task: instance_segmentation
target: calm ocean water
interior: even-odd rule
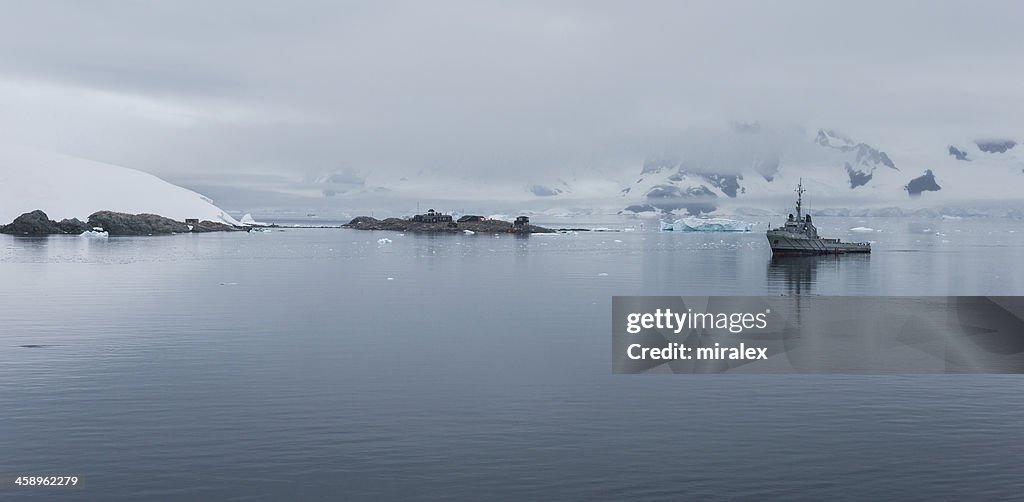
[[[873,255],[772,261],[763,234],[600,233],[548,236],[424,236],[332,229],[287,229],[271,232],[100,239],[0,237],[0,447],[1,499],[401,499],[701,499],[711,497],[1010,499],[1024,494],[1023,380],[1018,376],[612,375],[609,354],[612,295],[806,294],[899,295],[1024,294],[1024,222],[1011,220],[821,219],[816,222],[824,235],[876,242]],[[17,475],[78,475],[76,488],[16,488],[9,483]],[[876,231],[849,233],[852,227],[871,227]]]

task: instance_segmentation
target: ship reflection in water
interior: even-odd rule
[[[868,283],[868,269],[870,262],[870,254],[842,255],[773,256],[768,264],[767,271],[768,284],[783,288],[786,294],[800,295],[807,294],[828,294],[859,289],[858,285]]]

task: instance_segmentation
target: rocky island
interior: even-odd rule
[[[466,215],[454,220],[451,215],[439,213],[431,209],[426,213],[407,218],[386,218],[382,220],[367,216],[357,217],[341,227],[362,230],[384,230],[421,233],[487,233],[491,234],[502,233],[530,234],[535,233],[555,233],[555,230],[530,224],[528,217],[520,216],[513,222],[486,218],[482,216]]]
[[[12,223],[0,227],[0,233],[24,236],[43,236],[57,234],[80,234],[93,230],[101,230],[112,236],[130,236],[161,235],[181,233],[194,233],[249,230],[249,227],[229,225],[225,223],[205,220],[187,223],[152,214],[132,214],[109,211],[98,211],[89,216],[87,223],[75,218],[56,221],[49,219],[46,213],[41,210],[35,210],[18,216]]]

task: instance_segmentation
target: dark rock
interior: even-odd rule
[[[925,191],[938,191],[942,189],[936,182],[933,172],[930,170],[926,170],[925,174],[910,181],[905,187],[905,188],[911,196],[918,196]]]
[[[8,225],[0,227],[0,233],[5,233],[19,235],[38,236],[54,234],[80,234],[95,228],[101,228],[111,235],[152,235],[190,232],[189,226],[184,223],[153,214],[142,214],[134,215],[109,211],[99,211],[90,216],[87,223],[77,219],[66,219],[56,222],[49,219],[41,209],[21,215]],[[190,231],[205,232],[242,230],[223,223],[204,220]]]
[[[19,216],[11,223],[0,228],[0,233],[18,235],[39,236],[64,233],[56,222],[50,220],[46,214],[40,210],[35,210]]]
[[[845,168],[848,175],[851,189],[854,189],[860,186],[866,185],[873,177],[874,168],[873,170],[867,172],[855,169],[850,163],[845,163]]]
[[[215,222],[207,220],[203,220],[197,225],[192,225],[192,233],[220,232],[225,231],[235,231],[240,229],[230,225],[220,222]]]
[[[149,214],[142,214],[134,215],[109,211],[99,211],[89,216],[88,222],[89,226],[102,228],[112,236],[130,236],[185,233],[191,232],[189,226],[184,223],[157,215]]]
[[[473,215],[464,215],[457,219],[457,223],[463,223],[477,221],[483,221],[487,218],[483,216]]]
[[[867,167],[876,167],[880,165],[896,170],[899,170],[885,152],[879,150],[865,143],[859,143],[855,142],[850,138],[834,130],[819,130],[815,142],[822,146],[835,149],[844,152],[855,152],[856,156],[855,163]],[[833,144],[832,139],[836,139],[840,144]]]
[[[958,160],[963,161],[971,161],[967,156],[967,154],[951,144],[948,148],[949,155],[954,157]]]
[[[514,227],[511,222],[489,219],[456,223],[443,222],[435,223],[416,222],[409,219],[399,218],[388,218],[381,220],[366,216],[359,216],[342,227],[360,230],[384,230],[421,233],[457,233],[468,230],[478,233],[510,233]],[[515,233],[554,233],[552,229],[527,224],[522,226]]]
[[[87,224],[77,219],[65,219],[59,222],[53,221],[40,209],[21,215],[8,225],[0,227],[0,233],[31,236],[39,236],[55,234],[80,234],[90,229]]]
[[[61,229],[62,233],[69,234],[75,234],[77,235],[92,229],[88,224],[76,218],[71,219],[64,219],[57,223],[58,227]]]
[[[718,188],[729,197],[735,198],[738,192],[742,190],[738,181],[743,179],[741,175],[704,174],[704,177],[714,186]]]
[[[988,153],[1003,153],[1015,147],[1017,143],[1012,140],[979,140],[975,142],[981,151]]]
[[[856,161],[858,163],[866,165],[873,164],[881,164],[892,169],[899,170],[885,152],[876,149],[864,143],[861,143],[855,146],[857,152]]]

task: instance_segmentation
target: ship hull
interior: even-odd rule
[[[832,254],[865,253],[871,253],[870,245],[862,243],[830,242],[830,239],[814,239],[797,237],[789,235],[776,235],[768,234],[768,239],[773,255],[809,255]]]

